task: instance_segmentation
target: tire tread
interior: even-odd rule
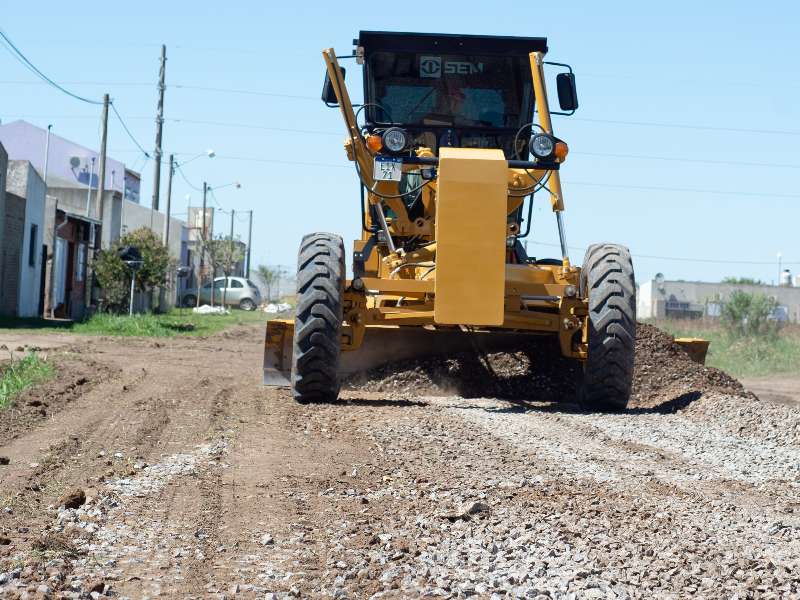
[[[588,357],[584,366],[584,378],[580,399],[583,408],[605,412],[625,409],[630,399],[633,377],[636,319],[636,292],[634,271],[629,249],[616,244],[603,243],[590,246],[586,252],[582,277],[582,286],[589,299],[589,340]]]
[[[338,370],[345,276],[344,248],[341,236],[329,233],[319,232],[304,236],[298,254],[297,289],[297,305],[295,323],[291,380],[293,397],[297,402],[304,403],[334,401],[338,396],[340,386]]]

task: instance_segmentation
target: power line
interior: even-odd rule
[[[673,187],[665,186],[656,186],[613,184],[594,182],[585,182],[564,180],[564,183],[568,185],[602,187],[621,189],[627,189],[670,192],[697,193],[721,195],[730,195],[754,197],[800,199],[800,195],[744,191],[736,191],[709,189]],[[218,155],[217,158],[221,160],[228,160],[306,166],[347,169],[352,168],[348,165],[294,161],[253,157],[245,157]]]
[[[13,43],[2,29],[0,29],[0,35],[7,45],[13,51],[12,55],[16,57],[26,67],[45,82],[56,89],[69,96],[82,102],[94,105],[102,105],[104,102],[89,99],[78,95],[68,90],[54,81],[37,68]]]
[[[214,190],[211,186],[208,186],[208,191],[211,198],[214,202],[216,205],[220,213],[227,214],[227,211],[224,210],[216,197]]]
[[[84,85],[89,86],[114,87],[136,87],[153,86],[152,82],[104,82],[82,81],[63,81],[61,85],[73,85],[80,86]],[[13,85],[39,85],[46,84],[48,82],[23,80],[0,80],[0,84]]]
[[[574,120],[604,124],[658,127],[667,128],[716,131],[740,133],[768,134],[798,136],[800,131],[784,130],[769,130],[703,126],[649,122],[640,122],[594,119],[578,117],[570,117]],[[166,118],[165,121],[176,123],[207,125],[222,127],[240,128],[316,135],[337,136],[345,135],[333,131],[315,130],[277,127],[247,123],[238,123],[192,119],[174,118]],[[800,168],[800,165],[763,163],[682,158],[634,155],[614,155],[606,153],[595,153],[596,156],[615,156],[621,158],[637,158],[654,160],[677,161],[692,163],[721,164],[736,166],[749,166],[791,168]],[[14,115],[10,118],[56,118],[51,115]],[[96,118],[88,116],[76,116],[66,115],[57,118],[83,119]],[[133,120],[148,120],[152,117],[144,116],[128,117]],[[573,152],[577,154],[590,154],[585,152]]]
[[[115,102],[112,101],[110,104],[112,109],[127,135],[133,142],[137,146],[139,150],[145,157],[150,158],[149,154],[138,141],[131,132],[116,107]]]
[[[80,101],[93,105],[102,105],[103,101],[95,101],[78,95],[68,90],[51,79],[40,70],[17,48],[5,33],[0,28],[0,36],[13,51],[21,62],[36,75],[49,85],[69,96]],[[129,137],[139,149],[145,157],[149,158],[149,154],[144,149],[132,133],[117,109],[113,101],[110,104],[112,109],[123,128]]]
[[[192,189],[201,193],[203,190],[202,188],[196,186],[189,181],[182,168],[179,163],[175,163],[175,168],[181,176],[185,183]]]

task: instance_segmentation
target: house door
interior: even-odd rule
[[[55,306],[57,307],[64,304],[66,296],[67,268],[68,264],[68,240],[56,237],[56,244],[55,269]]]

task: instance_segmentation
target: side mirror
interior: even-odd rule
[[[326,71],[323,88],[321,98],[327,105],[338,105],[338,102],[332,82],[326,69]],[[343,79],[346,77],[346,68],[340,67]]]
[[[558,98],[561,110],[566,111],[575,111],[578,107],[578,102],[575,79],[574,72],[559,73],[556,78]]]

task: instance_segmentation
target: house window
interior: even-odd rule
[[[31,224],[30,227],[29,252],[28,262],[30,267],[35,267],[36,263],[37,252],[38,244],[38,224]]]
[[[83,281],[84,279],[85,268],[87,249],[87,245],[84,243],[78,243],[78,250],[76,259],[77,261],[75,276],[76,281]]]

